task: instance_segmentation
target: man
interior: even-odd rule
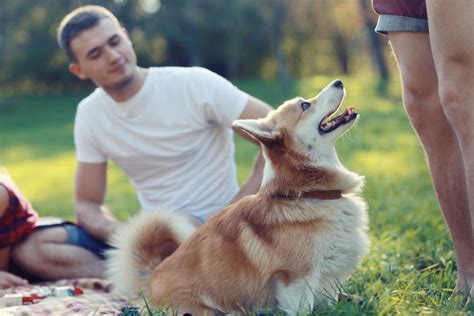
[[[473,109],[474,97],[474,38],[472,34],[474,27],[474,0],[443,1],[439,0],[402,0],[395,1],[380,0],[373,0],[374,8],[380,15],[376,31],[387,34],[397,59],[402,79],[404,104],[411,122],[424,148],[438,199],[453,240],[457,261],[458,272],[456,290],[469,292],[474,298],[474,141],[474,113]]]
[[[257,158],[252,176],[239,192],[236,176],[231,126],[232,120],[264,117],[271,110],[269,106],[239,90],[223,78],[205,69],[172,67],[156,68],[142,68],[137,65],[136,56],[130,39],[115,17],[105,8],[97,6],[84,6],[75,10],[65,17],[59,26],[58,37],[59,44],[71,61],[70,71],[79,78],[92,80],[98,88],[78,105],[74,134],[78,161],[75,185],[75,206],[79,225],[98,240],[106,242],[117,227],[121,224],[103,204],[106,190],[107,160],[112,160],[124,170],[137,190],[139,201],[144,211],[159,211],[163,209],[182,212],[188,215],[194,220],[203,220],[239,198],[256,192],[260,185],[264,161],[261,155]]]

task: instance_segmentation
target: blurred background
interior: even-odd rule
[[[361,120],[336,145],[342,163],[351,170],[365,176],[366,182],[363,195],[369,206],[371,251],[346,285],[345,291],[363,297],[362,301],[342,302],[325,314],[366,315],[445,313],[464,311],[474,307],[449,299],[455,280],[456,264],[451,242],[434,193],[422,150],[403,109],[398,72],[386,38],[373,32],[376,19],[369,0],[97,0],[0,0],[0,167],[4,166],[42,216],[57,216],[74,220],[73,202],[75,159],[73,136],[74,117],[77,104],[95,88],[90,82],[78,80],[67,71],[68,62],[56,44],[56,30],[63,16],[82,4],[98,4],[109,8],[127,29],[134,44],[140,66],[202,66],[221,74],[243,90],[276,107],[282,102],[295,96],[312,97],[335,78],[342,79],[347,90],[345,105],[356,105]],[[110,163],[106,203],[122,221],[140,209],[134,191],[123,172]],[[257,148],[236,136],[236,155],[239,182],[243,183],[250,173]]]
[[[214,0],[98,0],[94,1],[74,0],[69,1],[59,0],[1,0],[0,5],[0,94],[5,95],[23,93],[59,93],[84,90],[90,83],[78,81],[67,70],[68,62],[58,48],[55,40],[57,28],[63,16],[78,6],[86,4],[104,5],[114,13],[127,29],[134,44],[141,66],[158,66],[173,65],[206,67],[230,79],[243,78],[276,79],[284,90],[289,88],[292,79],[311,76],[317,74],[334,75],[373,72],[382,92],[391,72],[386,60],[389,50],[383,39],[373,31],[376,19],[369,0],[234,0],[230,1]]]
[[[398,115],[392,115],[394,129],[400,125],[413,138],[402,109],[398,76],[386,38],[373,31],[376,19],[369,0],[147,0],[0,0],[0,166],[4,166],[42,214],[74,218],[72,207],[75,157],[72,131],[76,105],[95,88],[92,82],[79,80],[68,71],[68,61],[56,43],[56,32],[62,18],[73,9],[86,4],[103,5],[112,11],[127,30],[134,44],[140,66],[203,66],[227,78],[243,90],[263,100],[274,107],[297,95],[312,97],[335,78],[342,78],[348,90],[347,103],[357,104],[360,113],[372,108],[364,122],[368,128],[370,116],[375,114],[374,105],[385,115],[389,109]],[[139,209],[133,190],[123,173],[111,164],[107,201],[122,219]],[[239,183],[244,182],[250,171],[257,148],[238,138],[236,156],[239,169]],[[387,127],[392,123],[385,117],[383,126],[376,121],[371,121],[377,132],[391,133],[392,143],[396,137]],[[359,137],[377,144],[368,134],[370,129],[365,128]],[[380,163],[377,156],[372,160],[364,160],[370,168]],[[358,141],[341,150],[361,149]],[[385,155],[382,160],[388,162],[396,156]]]

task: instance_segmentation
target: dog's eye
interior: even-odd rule
[[[309,102],[302,102],[301,105],[302,110],[305,111],[311,107],[311,103]]]

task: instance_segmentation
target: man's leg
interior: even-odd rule
[[[91,252],[81,247],[65,244],[67,237],[67,233],[65,227],[52,227],[34,231],[25,241],[14,247],[12,255],[14,261],[19,267],[28,272],[47,280],[52,280],[64,278],[97,277],[99,278],[104,276],[104,269],[100,259]]]
[[[399,65],[402,80],[404,104],[409,117],[426,153],[433,182],[439,202],[452,237],[457,258],[458,268],[458,280],[457,289],[461,288],[461,280],[474,260],[474,244],[470,236],[469,207],[462,155],[455,131],[446,116],[441,105],[438,93],[437,75],[434,66],[428,33],[389,33],[389,37]],[[472,279],[472,275],[467,276]]]
[[[464,271],[467,282],[467,286],[473,288],[470,294],[474,296],[474,199],[474,34],[474,1],[470,0],[443,1],[437,0],[429,0],[427,3],[430,38],[436,71],[438,75],[440,99],[445,112],[456,133],[460,146],[464,164],[470,212],[460,219],[471,223],[471,242],[464,251],[471,253],[465,260],[458,263]]]

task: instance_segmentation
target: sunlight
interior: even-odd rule
[[[414,168],[409,165],[413,163],[410,155],[404,151],[400,150],[395,150],[389,152],[380,150],[372,150],[370,151],[356,151],[352,156],[352,161],[362,169],[369,173],[376,175],[382,175],[380,174],[402,177],[410,175],[413,171]]]
[[[145,13],[150,14],[156,13],[160,8],[161,6],[161,2],[158,0],[140,0],[139,3],[141,8]]]

